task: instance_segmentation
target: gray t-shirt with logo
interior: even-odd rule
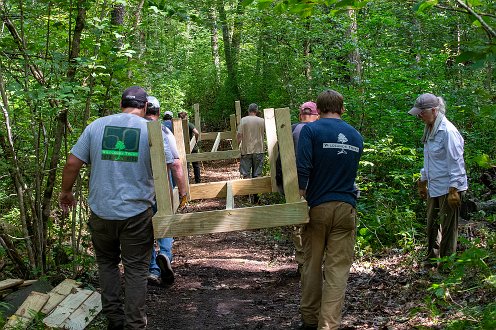
[[[151,165],[147,126],[147,121],[137,115],[122,113],[100,118],[89,124],[71,150],[72,154],[82,161],[91,165],[90,185],[88,201],[91,210],[99,217],[109,220],[124,220],[141,213],[153,205],[155,198],[155,193]],[[168,164],[174,161],[168,144],[164,144],[165,159]]]

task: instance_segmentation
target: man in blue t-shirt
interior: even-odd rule
[[[337,329],[340,324],[346,284],[353,258],[356,222],[356,189],[354,183],[356,178],[360,156],[363,150],[363,138],[354,128],[341,119],[344,110],[342,94],[332,90],[326,90],[319,95],[316,103],[320,116],[319,120],[305,125],[300,132],[297,153],[297,164],[300,193],[308,201],[310,221],[304,227],[302,235],[304,258],[301,274],[302,289],[300,310],[304,328],[314,328]]]

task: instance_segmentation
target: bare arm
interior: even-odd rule
[[[176,183],[178,187],[179,195],[182,196],[186,195],[186,183],[185,178],[183,174],[182,167],[181,163],[179,159],[175,159],[173,163],[167,165],[168,169],[170,169],[174,180]]]
[[[62,210],[65,215],[69,210],[71,208],[76,205],[76,201],[74,197],[72,192],[72,188],[82,166],[84,162],[72,154],[70,154],[64,167],[62,174],[62,185],[61,192],[59,196],[59,204]]]
[[[195,137],[196,141],[199,141],[199,132],[195,127],[193,130],[193,133]]]

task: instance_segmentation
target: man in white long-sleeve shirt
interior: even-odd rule
[[[422,140],[424,144],[424,166],[421,170],[421,176],[418,186],[420,195],[427,200],[427,234],[428,238],[427,265],[433,265],[430,258],[437,258],[451,255],[456,252],[457,242],[457,231],[461,200],[461,195],[468,187],[464,160],[463,156],[464,150],[464,142],[463,138],[457,129],[445,116],[445,104],[443,99],[430,93],[419,95],[414,106],[408,113],[421,119],[425,124]]]

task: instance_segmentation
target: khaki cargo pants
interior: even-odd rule
[[[304,257],[304,262],[301,274],[301,284],[302,288],[300,312],[304,323],[311,326],[318,326],[318,329],[338,329],[341,321],[341,314],[350,267],[353,261],[356,226],[356,212],[354,207],[348,203],[332,201],[310,208],[310,222],[304,226],[302,234]]]

